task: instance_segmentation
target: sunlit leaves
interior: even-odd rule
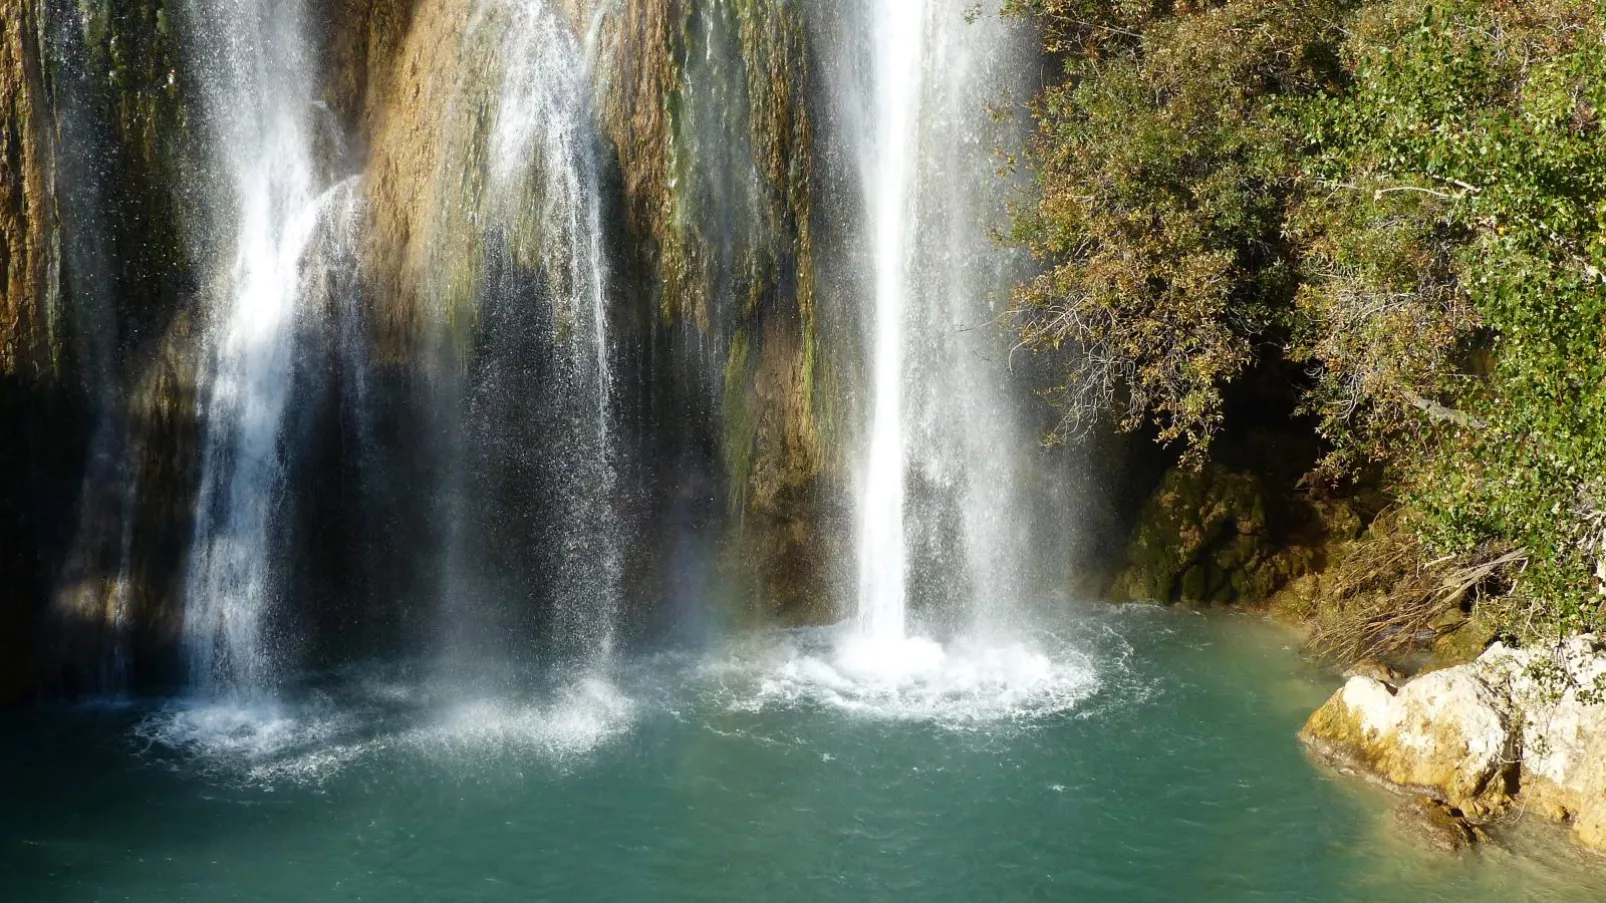
[[[1023,343],[1065,355],[1065,383],[1050,395],[1064,408],[1066,434],[1109,412],[1127,430],[1149,424],[1200,460],[1214,435],[1235,427],[1225,416],[1225,392],[1275,349],[1307,367],[1304,406],[1327,442],[1326,476],[1378,473],[1413,507],[1428,548],[1451,554],[1492,542],[1517,543],[1531,551],[1516,591],[1530,601],[1528,626],[1588,624],[1600,599],[1594,576],[1606,506],[1606,275],[1606,18],[1596,4],[1564,0],[1115,2],[1016,0],[1010,7],[1034,16],[1066,73],[1037,103],[1039,134],[1031,154],[1040,192],[1018,210],[1014,236],[1044,262],[1045,272],[1016,293]]]

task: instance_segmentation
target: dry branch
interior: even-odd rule
[[[1465,619],[1447,616],[1486,595],[1487,589],[1527,563],[1527,550],[1489,543],[1468,555],[1426,560],[1425,550],[1411,532],[1390,521],[1375,525],[1369,535],[1357,542],[1332,574],[1323,596],[1323,610],[1305,646],[1313,655],[1344,666],[1368,658],[1389,658],[1420,649],[1460,628]]]

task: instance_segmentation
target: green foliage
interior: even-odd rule
[[[1346,2],[1294,3],[1246,0],[1192,14],[1153,18],[1141,40],[1124,38],[1140,16],[1117,3],[1101,20],[1081,19],[1049,33],[1077,32],[1084,52],[1068,57],[1065,82],[1046,91],[1036,107],[1040,131],[1031,151],[1043,191],[1032,205],[1017,209],[1013,237],[1050,266],[1016,294],[1023,340],[1030,348],[1071,348],[1071,370],[1058,395],[1066,413],[1059,435],[1084,432],[1102,411],[1118,408],[1123,429],[1153,422],[1164,442],[1180,441],[1198,459],[1224,422],[1223,387],[1252,367],[1260,344],[1281,327],[1295,290],[1295,261],[1284,238],[1285,213],[1300,179],[1296,139],[1283,108],[1289,100],[1318,93],[1336,76],[1336,17]],[[1037,3],[1033,6],[1091,17],[1098,4]]]
[[[1424,342],[1407,342],[1401,353],[1422,349],[1394,385],[1371,396],[1438,395],[1471,416],[1435,426],[1399,465],[1401,487],[1424,516],[1422,529],[1436,552],[1461,554],[1490,539],[1506,539],[1529,549],[1531,565],[1518,588],[1541,605],[1542,626],[1576,630],[1592,621],[1598,598],[1590,571],[1596,554],[1599,479],[1606,474],[1606,298],[1599,275],[1606,196],[1606,155],[1594,113],[1606,99],[1606,51],[1599,42],[1600,15],[1583,4],[1514,7],[1465,2],[1443,5],[1392,3],[1362,18],[1349,45],[1353,88],[1324,109],[1312,134],[1323,139],[1308,168],[1352,198],[1331,206],[1355,208],[1348,233],[1342,220],[1328,220],[1326,245],[1385,229],[1404,230],[1422,265],[1406,280],[1392,279],[1395,248],[1356,247],[1344,255],[1365,285],[1381,291],[1402,287],[1416,307]],[[1318,293],[1336,281],[1311,274]]]
[[[1066,80],[1045,92],[1038,107],[1039,137],[1032,156],[1042,191],[1017,214],[1015,237],[1045,260],[1046,274],[1017,291],[1022,336],[1032,348],[1068,348],[1067,424],[1082,429],[1092,412],[1112,410],[1125,429],[1154,422],[1163,441],[1182,441],[1196,460],[1226,423],[1222,392],[1266,358],[1256,350],[1269,344],[1309,369],[1302,402],[1329,447],[1318,475],[1335,478],[1378,472],[1402,500],[1427,556],[1474,556],[1495,546],[1525,548],[1527,564],[1510,585],[1514,627],[1528,633],[1596,627],[1606,512],[1606,152],[1599,120],[1606,101],[1606,17],[1596,4],[1563,1],[1298,3],[1258,0],[1144,5],[1022,0],[1015,9],[1037,16],[1052,50],[1067,55]]]

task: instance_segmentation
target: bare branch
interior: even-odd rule
[[[1401,395],[1408,403],[1422,411],[1433,419],[1454,424],[1463,428],[1483,430],[1487,428],[1486,422],[1472,415],[1443,405],[1407,389],[1401,389]]]

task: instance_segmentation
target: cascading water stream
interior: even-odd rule
[[[556,510],[547,515],[559,520],[561,536],[556,545],[552,628],[560,657],[594,668],[604,667],[611,652],[620,576],[619,534],[615,438],[613,434],[607,312],[609,275],[602,222],[598,125],[590,94],[598,15],[585,35],[576,35],[544,0],[520,0],[511,5],[511,25],[505,37],[503,84],[490,151],[490,181],[497,196],[537,208],[499,210],[506,223],[533,216],[534,237],[512,253],[537,265],[545,275],[546,297],[533,300],[550,305],[552,351],[565,400],[559,411],[558,435],[547,439],[554,462]]]
[[[859,498],[857,613],[825,660],[805,648],[779,668],[775,684],[784,693],[844,702],[863,710],[903,713],[942,711],[1021,711],[1080,697],[1097,684],[1086,663],[1055,649],[1061,641],[1037,636],[1033,619],[1017,616],[1034,586],[1027,572],[1037,563],[1024,535],[1041,527],[1045,536],[1063,537],[1063,523],[1042,518],[1032,491],[1050,498],[1054,477],[1031,470],[1053,462],[1003,450],[1034,446],[1014,414],[1005,341],[987,329],[994,303],[1021,275],[1019,261],[995,245],[989,229],[1002,220],[1009,183],[975,176],[995,170],[994,148],[1018,146],[1019,131],[986,115],[988,106],[1015,94],[1030,67],[1025,34],[984,10],[951,3],[868,0],[852,5],[831,39],[841,43],[836,99],[859,153],[864,243],[870,250],[858,282],[869,300],[870,407]]]
[[[1024,253],[1001,246],[993,232],[1009,221],[1010,179],[996,175],[1004,153],[1023,144],[1028,123],[1019,101],[1035,94],[1031,31],[981,6],[962,12],[956,5],[933,7],[923,48],[918,167],[910,210],[914,233],[907,281],[909,297],[919,299],[906,319],[904,424],[908,454],[909,608],[954,633],[1003,635],[1032,622],[1022,605],[1061,584],[1071,567],[1067,551],[1079,506],[1069,498],[1065,456],[1042,448],[1033,433],[1033,378],[1011,365],[1031,363],[1012,356],[1007,332],[998,322],[1013,286],[1033,275],[1032,262]]]
[[[258,696],[272,689],[274,663],[263,621],[275,598],[273,523],[286,469],[281,434],[293,376],[295,329],[304,255],[320,226],[324,198],[317,193],[310,134],[311,79],[302,44],[300,3],[269,0],[191,0],[187,7],[190,42],[203,59],[205,109],[213,127],[224,193],[220,206],[231,214],[214,228],[233,236],[214,243],[233,252],[212,311],[210,389],[204,401],[202,480],[186,588],[185,635],[192,685],[204,695]]]
[[[907,548],[904,527],[906,453],[903,422],[904,330],[908,293],[911,183],[917,150],[915,129],[920,86],[924,3],[913,0],[879,0],[873,14],[875,136],[868,144],[872,158],[864,168],[874,251],[873,411],[860,515],[858,617],[859,638],[875,642],[896,642],[905,636]]]
[[[599,15],[584,42],[575,39],[542,0],[526,0],[512,9],[513,25],[506,36],[503,90],[491,151],[491,183],[507,198],[529,193],[531,178],[539,179],[539,253],[546,269],[555,274],[553,299],[580,379],[585,381],[595,420],[589,426],[599,447],[609,449],[612,428],[609,404],[612,379],[609,365],[606,288],[608,275],[601,218],[600,163],[596,155],[595,116],[589,97],[595,30],[602,23]],[[611,490],[611,465],[604,477]]]
[[[452,386],[464,411],[452,428],[447,477],[447,555],[442,660],[454,683],[470,693],[507,693],[555,671],[596,673],[610,657],[621,570],[618,482],[607,311],[611,278],[602,215],[601,139],[592,97],[592,59],[597,23],[583,36],[543,0],[481,0],[464,35],[464,56],[486,60],[486,80],[466,80],[456,101],[460,108],[482,110],[489,129],[463,146],[453,143],[452,167],[479,167],[484,189],[460,215],[480,266],[471,292],[474,314],[458,358],[463,383]]]

